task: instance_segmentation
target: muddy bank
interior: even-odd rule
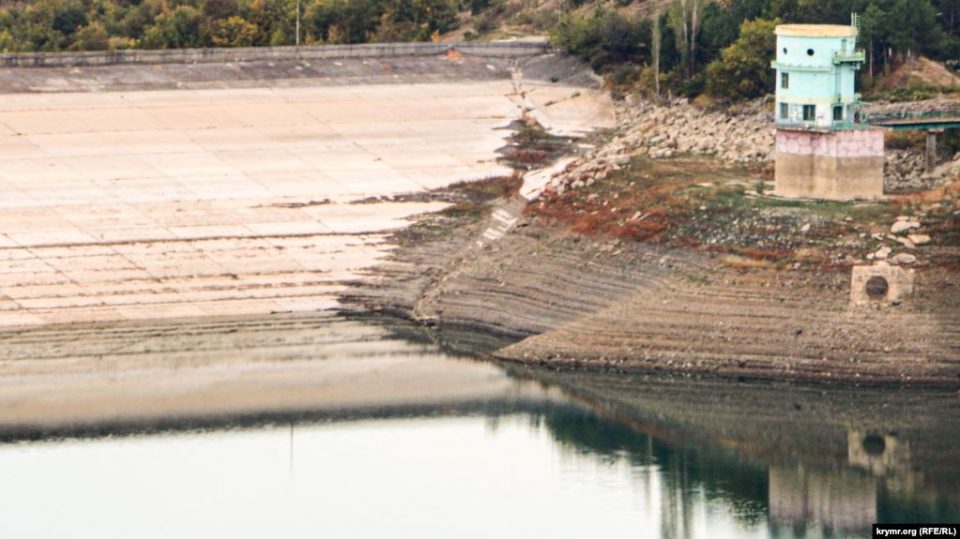
[[[499,359],[563,369],[592,369],[619,372],[675,372],[745,379],[769,379],[864,385],[936,385],[960,388],[960,274],[948,266],[917,267],[914,295],[908,301],[864,306],[850,305],[850,265],[771,263],[746,257],[732,257],[722,250],[687,247],[671,242],[633,241],[602,234],[587,235],[524,213],[526,201],[512,197],[465,215],[429,215],[418,225],[393,237],[397,247],[390,260],[344,298],[347,305],[406,317],[437,328],[441,336],[455,341],[472,332],[497,337],[486,342],[475,336],[469,344],[486,344]],[[486,240],[506,213],[517,220],[494,241]]]

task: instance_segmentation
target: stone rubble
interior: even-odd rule
[[[631,157],[638,156],[659,159],[683,155],[712,156],[729,163],[768,163],[775,159],[774,121],[770,99],[760,99],[723,110],[705,110],[682,99],[665,104],[629,98],[617,105],[618,128],[609,142],[586,148],[586,153],[569,163],[548,182],[546,188],[560,194],[567,190],[588,187],[629,163]],[[898,150],[887,151],[887,166],[886,191],[891,192],[925,190],[960,175],[960,153],[953,161],[940,166],[932,175],[925,175],[925,157],[921,150]],[[918,264],[918,254],[893,251],[912,251],[931,242],[931,237],[922,230],[922,223],[916,217],[900,216],[886,234],[873,234],[873,239],[880,243],[876,251],[866,255],[867,260],[887,261],[903,265]],[[812,226],[808,223],[800,227],[800,233],[808,233]]]
[[[683,155],[712,156],[729,163],[769,163],[775,159],[775,135],[772,96],[724,108],[706,109],[692,104],[686,99],[677,99],[663,104],[629,96],[617,105],[618,127],[613,137],[607,144],[592,148],[551,182],[550,187],[561,193],[568,188],[581,188],[589,185],[626,164],[632,156],[644,156],[655,159],[665,159]],[[885,170],[885,190],[890,193],[924,190],[960,175],[960,154],[928,175],[925,170],[925,156],[922,149],[892,149],[887,151]]]
[[[880,260],[886,260],[889,256],[892,251],[892,249],[888,247],[882,247],[877,251],[873,254],[873,258]]]
[[[890,233],[897,235],[903,234],[912,229],[919,228],[920,224],[918,221],[903,217],[898,217],[896,222],[891,226]]]
[[[647,101],[628,102],[620,111],[621,120],[624,125],[622,143],[654,158],[671,157],[677,155],[710,155],[727,162],[753,162],[774,160],[775,131],[773,125],[774,118],[767,99],[757,100],[723,110],[706,110],[691,104],[685,99],[678,99],[667,105],[662,105]]]
[[[916,246],[918,246],[930,243],[931,239],[930,235],[924,234],[910,234],[907,239],[912,242]]]
[[[894,256],[893,260],[896,264],[905,265],[909,265],[913,264],[917,261],[917,257],[915,255],[906,253],[901,253]]]

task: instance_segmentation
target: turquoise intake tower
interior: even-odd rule
[[[864,54],[856,49],[858,32],[857,26],[788,24],[776,27],[777,51],[772,66],[776,71],[776,109],[777,146],[775,194],[786,197],[841,200],[874,199],[883,197],[883,174],[885,158],[883,130],[860,124],[860,97],[855,90],[857,73],[864,62]]]
[[[864,53],[856,50],[858,29],[854,26],[820,25],[781,25],[776,28],[777,40],[777,58],[771,65],[777,72],[777,107],[776,114],[778,126],[793,126],[817,129],[832,129],[849,128],[857,121],[860,102],[859,95],[854,91],[857,72],[864,62]]]

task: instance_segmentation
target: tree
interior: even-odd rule
[[[247,20],[257,26],[258,31],[255,45],[291,45],[295,42],[296,0],[253,0],[249,6]]]
[[[102,23],[98,22],[93,22],[77,30],[73,47],[77,50],[106,50],[110,48],[109,40],[110,36]]]
[[[170,12],[164,13],[157,17],[154,24],[146,29],[145,34],[140,44],[143,48],[184,48],[197,47],[201,45],[200,31],[201,25],[201,15],[198,9],[188,6],[180,6]]]
[[[703,9],[713,0],[674,0],[668,12],[671,24],[676,34],[678,48],[683,59],[685,72],[688,77],[694,73],[696,64],[697,45],[702,19]]]
[[[72,37],[76,31],[87,23],[87,19],[84,4],[78,1],[71,1],[54,6],[55,14],[52,23],[52,28],[65,36]]]
[[[775,74],[770,68],[770,61],[774,56],[776,45],[775,27],[780,23],[780,19],[770,20],[758,19],[742,23],[740,37],[732,44],[723,50],[719,59],[713,61],[707,68],[707,89],[710,94],[737,100],[758,97],[774,90]]]
[[[551,34],[552,42],[568,53],[576,55],[589,62],[597,70],[602,70],[612,65],[628,63],[643,64],[647,62],[652,30],[650,21],[626,17],[615,11],[607,11],[599,7],[587,16],[566,14]]]
[[[942,17],[941,23],[944,28],[949,34],[956,35],[960,21],[960,0],[934,0],[934,6]]]
[[[651,41],[651,45],[652,63],[654,71],[656,96],[660,97],[661,87],[660,75],[661,71],[660,67],[662,43],[662,27],[661,14],[658,12],[653,15],[653,23]]]
[[[258,30],[256,25],[237,16],[232,16],[224,21],[217,21],[211,28],[211,33],[210,37],[212,45],[219,47],[248,47],[253,45],[257,37]]]
[[[897,0],[890,11],[890,41],[894,48],[908,55],[918,51],[932,55],[937,55],[943,44],[943,32],[937,21],[937,13],[929,0]]]
[[[719,57],[721,51],[735,41],[739,35],[739,29],[744,20],[749,20],[760,18],[759,16],[741,17],[733,7],[724,7],[717,3],[711,3],[704,8],[702,18],[698,49],[700,50],[698,61],[702,58],[708,61]]]
[[[876,69],[882,68],[887,71],[898,55],[908,55],[919,53],[934,57],[940,57],[949,44],[946,34],[938,22],[938,14],[930,0],[872,0],[866,7],[861,19],[861,44],[866,46],[868,52],[869,72],[872,76]]]
[[[382,3],[374,0],[320,0],[308,6],[305,18],[305,23],[308,35],[312,40],[331,43],[359,43],[366,42],[380,24],[383,8]]]
[[[677,44],[677,48],[680,53],[685,72],[688,77],[691,73],[690,52],[690,42],[689,15],[688,11],[692,0],[674,0],[668,11],[670,24],[675,33]]]
[[[239,7],[236,0],[203,0],[202,5],[202,10],[204,17],[210,20],[225,20],[237,15],[239,11]]]
[[[121,35],[136,39],[141,39],[144,35],[147,27],[152,25],[157,17],[163,13],[166,7],[160,0],[145,0],[138,5],[127,10],[119,17],[117,33]]]
[[[866,46],[868,68],[868,72],[871,78],[874,76],[875,70],[879,65],[877,58],[877,50],[884,51],[887,49],[885,38],[889,33],[887,26],[887,14],[876,4],[870,4],[861,18],[861,33],[860,38],[862,46]]]
[[[7,30],[0,30],[0,52],[6,53],[17,48],[15,39],[11,33]]]

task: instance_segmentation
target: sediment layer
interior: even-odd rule
[[[851,306],[849,271],[738,269],[726,268],[718,255],[695,250],[577,236],[522,219],[518,227],[494,244],[473,248],[468,232],[402,247],[376,287],[357,289],[349,299],[353,302],[428,322],[443,329],[471,330],[504,336],[519,341],[493,352],[500,359],[561,368],[587,368],[620,371],[700,373],[745,379],[771,379],[872,384],[960,386],[960,279],[960,275],[946,270],[917,271],[915,296],[900,305]],[[451,245],[469,245],[457,251]]]

